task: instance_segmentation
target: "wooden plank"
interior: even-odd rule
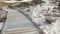
[[[11,30],[12,33],[14,32],[15,33],[14,31],[12,32],[13,29],[16,29],[16,28],[19,29],[19,28],[25,28],[25,29],[22,29],[22,32],[27,32],[28,33],[27,31],[31,31],[32,32],[32,29],[34,33],[36,33],[39,34],[38,30],[35,28],[35,26],[31,23],[31,21],[26,18],[26,17],[22,14],[21,13],[15,10],[8,11],[7,20],[6,23],[2,33],[5,34],[5,33],[8,34],[9,32],[6,32],[7,30]],[[19,30],[17,30],[19,33],[21,30],[19,31]],[[31,27],[31,29],[27,27]],[[35,30],[36,32],[34,32]],[[11,29],[12,29],[12,30]]]

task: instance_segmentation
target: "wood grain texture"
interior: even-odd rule
[[[0,2],[0,6],[9,6],[15,4],[13,3],[12,3]]]

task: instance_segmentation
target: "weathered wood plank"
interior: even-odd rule
[[[34,33],[31,34],[37,33],[37,34],[39,34],[38,30],[35,28],[35,26],[31,23],[31,21],[27,19],[27,18],[22,14],[21,13],[15,10],[10,10],[10,11],[8,11],[7,20],[4,29],[3,29],[3,34],[5,33],[8,34],[9,32],[5,32],[11,30],[11,33],[10,34],[12,33],[13,34],[13,33],[16,33],[17,34],[16,32],[12,32],[13,31],[13,29],[16,29],[17,28],[18,29],[18,28],[22,28],[22,32],[29,31],[31,33],[31,32],[33,30]],[[17,30],[18,32],[21,32],[21,29]],[[22,34],[22,33],[18,33],[18,34]],[[28,33],[28,32],[26,32],[26,34]],[[23,28],[25,28],[24,30]],[[30,27],[30,28],[27,27]],[[31,28],[31,29],[30,29]],[[26,29],[26,30],[25,30]],[[19,30],[20,30],[20,31]],[[24,31],[25,30],[25,31]],[[35,32],[34,31],[35,31]]]

